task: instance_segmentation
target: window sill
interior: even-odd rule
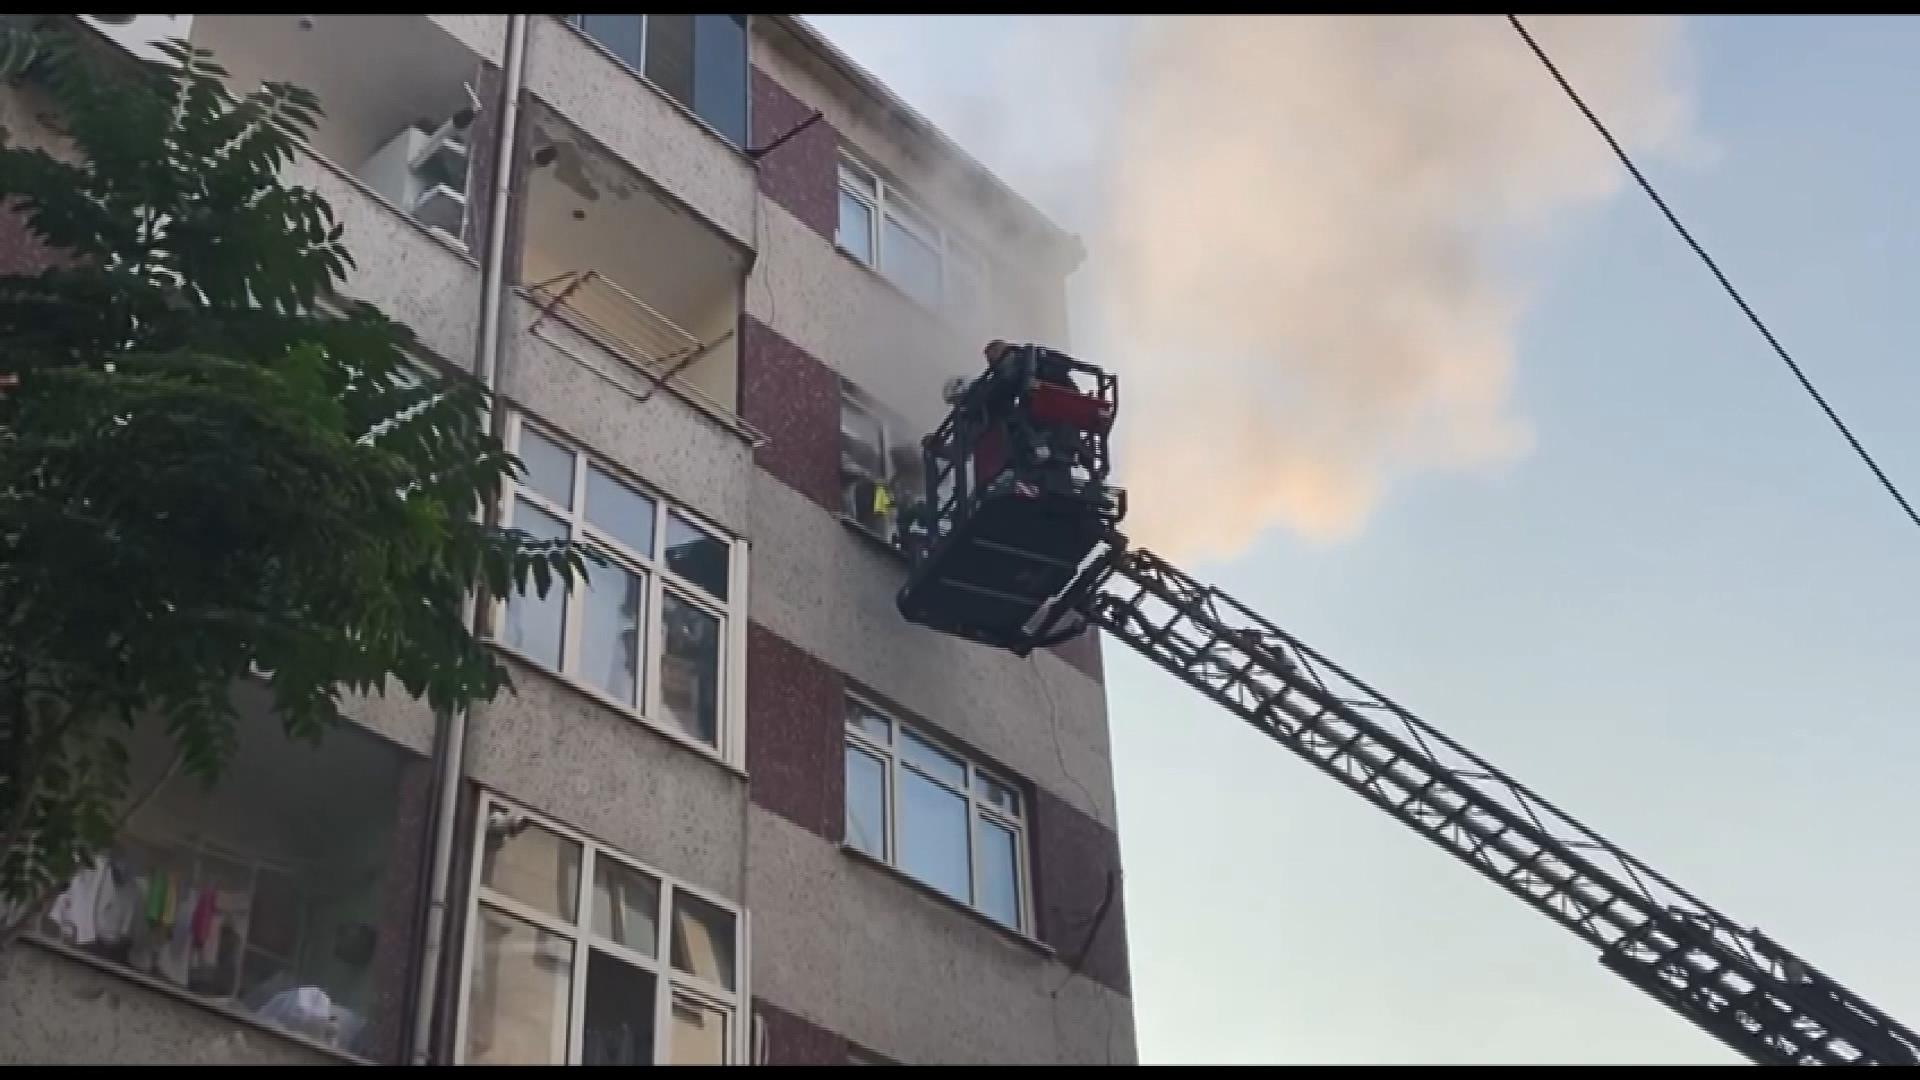
[[[906,554],[871,531],[856,519],[842,511],[838,517],[843,526],[855,534],[867,545],[881,552],[903,567],[909,565]]]
[[[558,23],[578,39],[640,83],[745,164],[751,167],[756,163],[743,147],[736,145],[731,138],[723,134],[710,122],[662,88],[583,29],[573,24],[564,15],[549,15],[550,19]]]
[[[621,702],[594,686],[569,674],[555,671],[544,663],[497,639],[485,638],[486,645],[543,677],[584,696],[653,734],[700,756],[744,781],[750,779],[744,768],[730,760],[718,750],[660,722],[650,719],[637,709]]]
[[[1058,959],[1058,950],[1023,931],[1008,927],[967,904],[960,902],[886,862],[873,856],[841,840],[837,845],[850,860],[872,868],[910,887],[920,893],[994,931],[1004,938],[1027,949],[1048,960]]]
[[[227,1002],[199,995],[157,977],[90,954],[72,945],[36,931],[28,931],[21,939],[53,953],[154,992],[200,1008],[246,1027],[331,1057],[345,1064],[376,1065],[380,1063],[304,1035],[264,1022],[246,1011]]]

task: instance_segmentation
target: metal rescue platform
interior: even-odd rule
[[[907,620],[1020,655],[1078,633],[1085,620],[1063,629],[1056,624],[1070,611],[1056,600],[1071,592],[1090,556],[1112,539],[1125,511],[1124,492],[1109,485],[1111,428],[1117,411],[1117,379],[1110,373],[1043,346],[994,343],[987,348],[988,370],[947,396],[953,408],[939,428],[923,440],[925,494],[903,512],[896,539],[909,558],[910,570],[896,603]]]
[[[925,488],[917,502],[906,500],[894,537],[909,559],[909,575],[896,600],[908,621],[1023,656],[1092,627],[1149,659],[1597,950],[1602,965],[1755,1063],[1920,1065],[1920,1036],[1756,929],[1721,913],[1234,598],[1199,582],[1119,534],[1125,494],[1108,484],[1110,434],[1118,405],[1115,379],[1099,369],[1043,347],[995,342],[987,348],[988,371],[969,383],[955,379],[947,421],[923,441]]]

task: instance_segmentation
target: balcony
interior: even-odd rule
[[[474,353],[479,297],[478,267],[468,250],[478,246],[477,225],[468,203],[473,190],[472,141],[485,128],[484,60],[428,16],[198,14],[178,17],[140,16],[125,24],[95,23],[97,28],[136,54],[153,59],[155,38],[184,36],[229,73],[229,88],[239,96],[267,81],[291,82],[318,95],[322,112],[307,153],[290,165],[282,181],[314,189],[332,206],[355,262],[341,291],[371,302],[414,329],[426,346],[450,362],[465,365]]]
[[[647,378],[654,389],[665,388],[726,424],[737,424],[738,368],[737,331],[746,255],[722,235],[664,197],[635,171],[550,111],[536,104],[529,111],[532,133],[520,280],[540,313],[535,330],[558,323]]]

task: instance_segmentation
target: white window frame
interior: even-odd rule
[[[883,238],[888,220],[899,221],[906,230],[929,241],[938,261],[940,301],[935,309],[947,317],[964,320],[978,317],[989,302],[987,265],[975,247],[961,240],[938,216],[926,211],[922,202],[906,194],[874,168],[843,152],[838,165],[838,191],[852,196],[869,208],[871,222],[868,253],[856,252],[841,242],[836,198],[835,246],[852,258],[876,272],[917,303],[924,302],[893,278],[885,265]],[[974,310],[963,309],[954,289],[951,267],[956,261],[970,264],[975,287],[970,302]],[[912,218],[891,214],[892,206],[899,206]]]
[[[633,705],[613,697],[579,672],[583,608],[580,582],[568,585],[556,579],[554,589],[567,595],[558,669],[514,647],[504,639],[509,598],[494,598],[491,640],[495,646],[562,679],[576,689],[688,747],[736,768],[743,768],[748,548],[746,542],[550,426],[515,410],[508,419],[507,445],[517,453],[523,431],[529,428],[575,455],[570,510],[513,477],[502,486],[501,524],[510,528],[519,498],[566,523],[573,543],[588,542],[623,570],[644,579],[644,650],[640,659],[638,701]],[[715,744],[709,746],[668,720],[660,708],[663,598],[669,589],[677,598],[720,620],[720,646]],[[589,466],[595,466],[654,503],[654,555],[637,552],[586,521],[586,489]],[[666,558],[668,514],[676,514],[726,544],[729,552],[727,598],[723,601],[669,569]],[[599,568],[588,562],[589,576]]]
[[[975,910],[978,915],[998,925],[1006,926],[980,906],[981,854],[977,836],[981,818],[1010,831],[1015,836],[1016,925],[1005,928],[1030,937],[1034,923],[1030,824],[1032,800],[1028,789],[1002,770],[980,764],[976,758],[933,730],[904,720],[857,694],[845,696],[844,738],[842,768],[844,776],[846,752],[863,752],[877,758],[883,766],[884,835],[879,856],[855,846],[849,837],[842,842],[850,850],[880,862],[916,881],[920,881],[900,862],[898,844],[900,779],[903,769],[967,799],[968,813],[967,839],[969,874],[968,899],[959,901],[930,883],[921,882],[926,889]],[[903,730],[965,764],[967,778],[965,791],[905,759],[897,750]],[[1020,813],[1010,814],[980,797],[979,782],[983,777],[1012,791],[1020,801]],[[889,723],[889,741],[882,745],[853,723],[853,710],[861,710]],[[847,814],[847,796],[843,790],[842,815]]]
[[[840,382],[840,433],[841,447],[844,454],[846,419],[848,411],[856,412],[878,430],[880,460],[878,473],[864,475],[869,479],[885,485],[894,501],[896,512],[900,503],[920,493],[916,491],[901,491],[898,486],[902,473],[896,466],[894,451],[902,445],[894,441],[901,432],[892,413],[844,377]],[[843,486],[840,513],[842,518],[872,535],[871,531],[846,506],[846,492]],[[879,539],[891,543],[891,526]],[[843,484],[851,482],[843,475]]]
[[[748,149],[744,143],[736,143],[734,137],[721,132],[718,124],[700,113],[691,101],[684,101],[669,91],[647,71],[647,48],[651,31],[652,16],[648,15],[628,16],[639,20],[639,56],[632,62],[617,53],[584,24],[585,14],[564,14],[559,17],[569,28],[583,36],[604,54],[611,58],[729,146],[741,151]],[[752,104],[751,85],[743,87],[744,107],[742,118],[745,125],[742,138],[751,139]],[[745,66],[750,81],[753,31],[750,17],[743,40]],[[697,62],[698,49],[690,60]]]
[[[751,1041],[749,972],[750,924],[747,911],[739,905],[673,877],[561,823],[484,789],[477,801],[454,1039],[453,1058],[456,1065],[466,1064],[469,1009],[482,906],[570,941],[572,958],[567,1010],[566,1065],[581,1064],[588,958],[596,949],[649,973],[655,978],[653,1063],[666,1063],[672,1031],[671,1004],[679,996],[727,1013],[726,1065],[748,1063]],[[494,810],[507,810],[581,848],[575,919],[572,923],[495,891],[481,883],[488,817]],[[601,857],[658,881],[661,890],[656,918],[657,958],[650,958],[592,933],[592,905],[595,862]],[[673,897],[686,893],[734,916],[734,990],[673,968],[671,954]]]

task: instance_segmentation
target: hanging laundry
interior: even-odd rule
[[[218,964],[221,945],[221,938],[225,928],[226,917],[220,909],[216,897],[216,905],[208,921],[208,929],[204,940],[195,944],[193,962],[197,967],[212,968]]]
[[[172,926],[176,918],[181,883],[175,871],[169,870],[166,874],[164,905],[159,921],[164,926]]]
[[[102,943],[116,945],[127,940],[134,920],[142,902],[139,880],[132,876],[130,868],[110,859],[108,863],[109,880],[102,882],[96,907],[97,936]]]
[[[217,890],[210,885],[202,889],[195,903],[191,919],[191,935],[193,944],[197,950],[203,949],[208,940],[217,903]]]
[[[188,985],[190,972],[191,946],[188,934],[181,933],[158,942],[154,961],[159,975],[183,987]]]
[[[168,873],[164,870],[156,869],[149,879],[145,911],[146,921],[150,924],[161,924],[165,915]]]
[[[82,946],[93,944],[97,936],[96,911],[102,882],[107,878],[107,864],[103,855],[80,870],[71,880],[68,887],[56,899],[48,914],[59,927],[64,938]]]
[[[190,948],[192,941],[192,930],[197,899],[201,891],[197,885],[183,884],[177,896],[172,914],[170,936],[175,945],[185,948]]]

